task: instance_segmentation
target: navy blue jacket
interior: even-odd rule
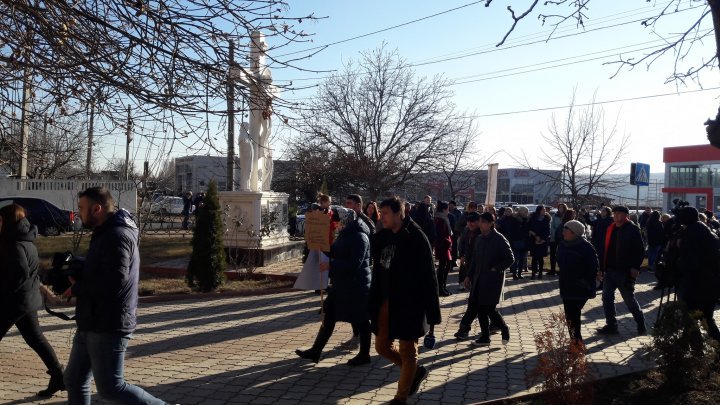
[[[354,322],[367,321],[369,317],[368,310],[368,299],[371,281],[369,227],[361,220],[357,220],[350,223],[341,230],[331,249],[330,271],[329,276],[332,282],[328,292],[328,300],[331,304],[337,321]]]
[[[557,258],[557,263],[560,269],[559,278],[560,295],[562,299],[573,300],[589,299],[595,297],[596,293],[596,277],[599,267],[598,257],[594,248],[591,243],[581,237],[579,237],[570,242],[564,240],[558,243]]]
[[[139,231],[130,213],[124,210],[119,210],[108,218],[104,223],[93,230],[83,269],[79,278],[72,288],[73,295],[77,297],[76,312],[76,321],[79,330],[96,332],[128,334],[136,329],[136,314],[138,299],[138,289],[140,261],[138,246]]]
[[[31,225],[25,217],[18,222],[13,234],[13,240],[5,242],[4,246],[0,246],[0,278],[2,282],[0,286],[0,304],[3,312],[15,315],[25,314],[39,309],[43,305],[39,290],[38,269],[39,265],[38,252],[33,242],[37,235],[37,226]]]

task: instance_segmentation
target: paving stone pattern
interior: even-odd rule
[[[137,329],[126,356],[126,379],[170,403],[191,404],[381,404],[393,399],[399,369],[373,353],[371,365],[351,368],[344,363],[354,355],[337,347],[352,335],[349,324],[339,324],[319,364],[297,358],[293,350],[311,346],[319,326],[319,296],[311,292],[299,291],[266,296],[165,302],[140,305]],[[466,305],[467,293],[457,293],[441,300],[443,324],[436,328],[437,346],[432,350],[421,349],[420,361],[429,368],[429,376],[410,403],[469,404],[532,392],[536,387],[526,381],[526,375],[538,361],[532,334],[544,330],[544,322],[551,313],[563,311],[555,277],[546,277],[542,281],[508,280],[506,298],[500,309],[511,329],[511,342],[505,347],[495,335],[489,348],[474,348],[469,341],[459,342],[452,338]],[[600,295],[587,303],[583,313],[583,330],[594,375],[602,378],[644,369],[654,365],[643,348],[652,338],[635,336],[636,327],[624,304],[618,304],[620,335],[607,338],[596,337],[593,332],[604,324]],[[65,392],[45,401],[33,395],[49,381],[42,363],[13,328],[0,344],[0,403],[64,403]],[[63,364],[67,361],[75,324],[42,314],[39,322]],[[653,274],[641,274],[637,295],[650,324],[655,320],[660,294],[652,290]],[[299,272],[297,261],[258,271],[289,273]],[[94,394],[93,403],[106,403]]]

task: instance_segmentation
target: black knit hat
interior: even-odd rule
[[[467,221],[470,222],[474,222],[479,221],[479,220],[481,217],[481,215],[477,212],[474,212],[467,214]]]

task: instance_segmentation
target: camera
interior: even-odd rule
[[[685,201],[677,198],[672,200],[672,201],[674,205],[672,209],[671,210],[672,214],[677,216],[681,209],[685,207],[690,206],[690,203],[687,201]]]
[[[51,289],[56,295],[60,295],[66,291],[71,285],[68,277],[72,277],[76,280],[79,280],[84,264],[84,258],[75,256],[70,251],[54,253],[52,261],[52,265],[49,271],[45,274],[44,284],[49,285]]]

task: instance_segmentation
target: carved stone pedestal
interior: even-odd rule
[[[302,244],[289,241],[288,224],[288,194],[269,191],[259,192],[245,191],[219,192],[220,205],[223,212],[223,218],[227,231],[224,236],[224,242],[228,257],[246,263],[249,255],[254,265],[261,266],[274,262],[293,258],[302,252]]]

